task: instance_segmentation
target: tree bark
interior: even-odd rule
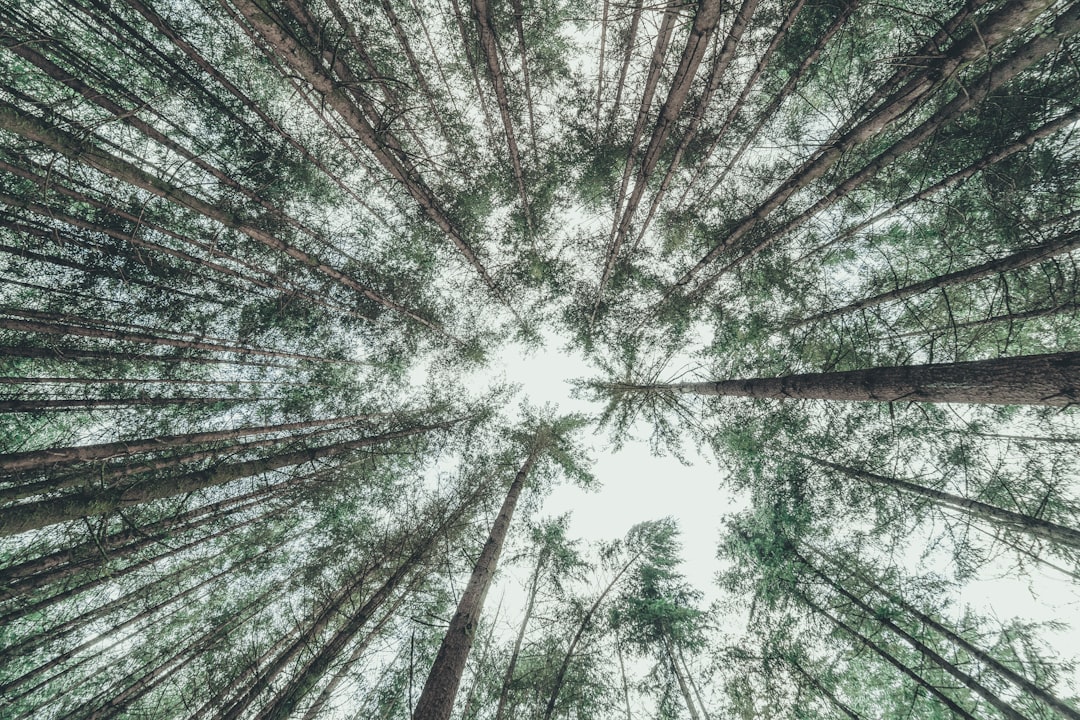
[[[465,589],[462,594],[412,715],[413,720],[447,720],[450,715],[483,608],[485,597],[490,586],[517,503],[528,476],[543,449],[538,436],[523,465],[513,480]]]
[[[863,370],[791,375],[782,377],[727,380],[708,382],[643,385],[610,384],[604,387],[615,392],[669,392],[710,396],[748,397],[762,399],[815,399],[849,401],[962,403],[1068,406],[1080,400],[1080,352],[1063,352],[1051,354],[951,363],[874,368]]]

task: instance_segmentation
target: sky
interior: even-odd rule
[[[688,448],[689,466],[672,457],[652,456],[646,439],[630,440],[619,451],[610,449],[606,430],[584,440],[594,461],[592,469],[600,488],[586,490],[569,483],[556,486],[546,498],[538,515],[549,518],[571,512],[568,536],[590,543],[621,538],[637,523],[673,516],[678,522],[683,549],[682,573],[702,594],[702,608],[721,596],[714,578],[721,567],[716,552],[724,517],[747,506],[747,501],[722,486],[723,471],[715,457],[701,457]],[[984,567],[977,578],[963,585],[952,607],[957,618],[966,605],[980,615],[1006,622],[1013,618],[1035,621],[1062,621],[1072,626],[1057,633],[1039,633],[1061,658],[1080,659],[1080,592],[1067,576],[1053,570],[1031,571],[1031,576],[1019,576],[1007,556]],[[477,394],[500,380],[521,386],[521,394],[535,405],[550,403],[563,412],[594,414],[601,409],[596,404],[571,396],[573,380],[597,377],[601,373],[557,336],[551,336],[536,350],[508,344],[485,369],[464,381]],[[501,604],[500,632],[511,632],[523,600],[528,568],[523,564],[504,568],[489,596],[489,613]],[[921,557],[924,543],[913,542],[907,559],[911,572],[933,570],[952,577],[951,559],[945,555]],[[1080,671],[1074,673],[1076,685],[1080,686]]]

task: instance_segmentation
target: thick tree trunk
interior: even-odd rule
[[[1080,352],[1062,352],[1050,354],[953,363],[873,368],[864,370],[792,375],[781,377],[651,385],[607,385],[608,389],[615,392],[670,392],[711,396],[748,397],[762,399],[815,399],[849,401],[961,403],[1045,405],[1065,407],[1080,401]]]
[[[529,474],[543,449],[538,437],[525,462],[515,477],[493,524],[490,533],[449,625],[412,716],[414,720],[445,720],[449,718],[482,612],[485,598],[496,568],[515,508]]]

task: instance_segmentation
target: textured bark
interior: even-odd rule
[[[15,534],[82,517],[107,514],[123,507],[188,493],[275,470],[342,455],[353,450],[449,427],[451,423],[440,423],[302,450],[285,453],[261,459],[223,465],[177,476],[156,478],[129,486],[76,493],[6,508],[0,509],[0,536]]]
[[[851,148],[878,135],[921,104],[962,66],[981,56],[1004,41],[1014,32],[1028,23],[1050,4],[1047,0],[1011,0],[987,17],[977,30],[972,31],[948,48],[931,68],[912,74],[909,69],[898,71],[906,80],[874,110],[868,116],[821,147],[806,160],[762,202],[733,226],[696,264],[681,275],[665,293],[662,303],[689,284],[724,252],[738,243],[763,220],[800,190],[821,177]],[[708,280],[699,284],[698,292],[708,287]]]
[[[450,716],[461,679],[483,609],[485,598],[496,569],[501,550],[510,526],[516,505],[529,474],[543,449],[538,438],[524,463],[512,482],[452,618],[412,715],[413,720],[447,720]]]
[[[1080,531],[1026,514],[1008,510],[975,500],[927,487],[899,478],[890,477],[804,455],[798,455],[809,461],[853,478],[900,491],[906,494],[928,500],[941,506],[951,508],[1003,530],[1027,534],[1036,538],[1080,549]]]
[[[858,311],[901,300],[930,291],[978,281],[1010,271],[1021,269],[1070,252],[1080,247],[1080,230],[1061,235],[1052,240],[982,264],[944,274],[850,303],[844,306],[786,324],[784,329],[793,329],[842,316]]]
[[[776,378],[762,378],[662,385],[613,385],[609,388],[616,391],[668,391],[713,396],[730,396],[778,399],[816,399],[853,401],[1012,404],[1067,406],[1080,400],[1080,351],[954,363],[874,368],[865,370],[793,375]]]

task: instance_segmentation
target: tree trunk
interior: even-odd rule
[[[973,31],[953,44],[931,69],[915,74],[867,117],[823,146],[809,158],[758,206],[730,229],[698,263],[688,270],[669,288],[661,302],[666,302],[673,294],[694,281],[700,272],[710,265],[724,252],[735,245],[771,213],[785,203],[794,194],[822,176],[851,148],[879,134],[920,104],[941,85],[942,78],[950,77],[963,65],[981,56],[1038,15],[1050,4],[1047,0],[1011,0],[986,18],[977,31]],[[708,288],[715,280],[715,276],[701,283],[693,292],[698,293]],[[903,71],[904,77],[911,71]]]
[[[188,493],[274,470],[338,456],[353,450],[423,433],[435,429],[445,429],[453,423],[440,423],[312,448],[249,461],[223,465],[177,476],[156,478],[127,487],[106,488],[96,492],[83,492],[0,509],[0,536],[15,534],[86,516],[104,515],[122,507]]]
[[[691,695],[690,689],[681,667],[680,667],[670,640],[665,639],[665,650],[668,660],[675,675],[682,695],[692,720],[700,720],[699,713]]]
[[[981,697],[1009,720],[1029,720],[970,675],[952,663],[926,644],[882,614],[812,564],[796,550],[793,554],[806,568],[862,611],[868,619],[872,619],[902,639],[924,658],[931,661],[973,693]]]
[[[885,476],[823,460],[807,455],[798,454],[803,458],[820,466],[829,468],[853,478],[884,486],[952,508],[1008,531],[1025,533],[1031,536],[1068,546],[1080,550],[1080,531],[1025,514],[1004,509],[985,503],[927,487],[902,479]]]
[[[898,606],[915,619],[947,638],[982,664],[1016,685],[1033,697],[1047,705],[1063,716],[1075,720],[1080,720],[1080,713],[1044,689],[1035,684],[946,626],[935,620],[929,615],[904,601],[901,597],[887,590],[865,574],[854,568],[844,566],[836,559],[829,556],[811,545],[807,545],[811,550],[837,568],[850,572],[875,592]]]
[[[941,275],[850,303],[842,307],[825,311],[809,317],[785,324],[784,329],[794,329],[861,310],[904,299],[933,290],[974,282],[1006,272],[1024,268],[1080,248],[1080,230],[1063,234],[1052,240],[979,265]]]
[[[483,608],[485,598],[496,568],[500,553],[509,528],[517,502],[529,474],[543,449],[538,436],[525,462],[515,477],[493,524],[489,536],[479,557],[440,647],[412,716],[414,720],[447,720],[450,715]]]
[[[804,669],[794,660],[788,659],[787,662],[794,668],[816,688],[819,693],[827,699],[831,704],[842,712],[851,720],[865,720],[842,702],[816,678]]]
[[[546,553],[542,550],[532,574],[526,607],[515,641],[503,680],[493,720],[503,720],[506,705],[528,623],[532,616],[539,587],[539,580],[546,558]]]
[[[0,472],[10,473],[31,468],[36,470],[58,465],[106,460],[190,445],[231,440],[256,435],[274,433],[288,433],[331,425],[357,423],[385,416],[385,414],[364,414],[335,418],[287,423],[276,425],[250,426],[225,430],[171,435],[98,444],[52,448],[42,450],[4,454],[0,455]]]
[[[67,133],[47,124],[9,104],[0,102],[0,127],[28,139],[39,143],[69,158],[83,163],[105,174],[128,183],[242,233],[257,242],[287,255],[293,259],[386,308],[406,316],[432,330],[445,335],[445,331],[433,322],[382,296],[348,276],[296,247],[290,245],[258,227],[236,218],[227,212],[198,198],[166,181],[160,179],[135,166]]]
[[[615,392],[669,392],[710,396],[748,397],[762,399],[816,399],[842,401],[913,402],[1045,405],[1066,407],[1080,400],[1080,352],[1063,352],[1049,354],[964,362],[876,368],[863,370],[791,375],[783,377],[650,385],[630,385],[610,384],[604,387]]]
[[[842,630],[860,644],[866,647],[928,691],[954,713],[965,720],[979,720],[946,695],[942,691],[870,639],[864,636],[856,630],[815,603],[804,597],[803,600],[810,608],[829,620],[838,628]]]
[[[584,616],[568,647],[567,652],[557,672],[552,686],[552,690],[545,707],[543,720],[551,720],[561,688],[577,647],[585,633],[594,615],[601,605],[603,601],[624,575],[642,555],[641,551],[632,557],[619,571],[608,584],[590,607]]]

